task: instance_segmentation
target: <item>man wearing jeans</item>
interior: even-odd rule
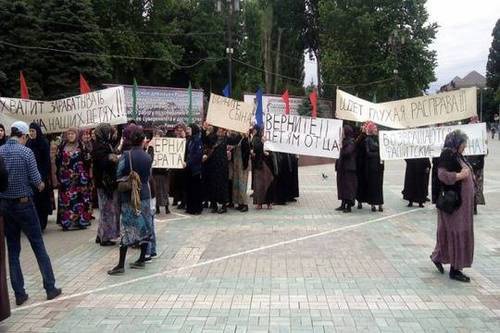
[[[5,225],[5,235],[7,242],[9,264],[11,285],[14,291],[17,305],[21,305],[29,298],[24,288],[24,280],[19,259],[21,248],[21,231],[26,235],[35,254],[42,277],[48,300],[53,299],[61,294],[61,289],[55,287],[55,280],[49,256],[46,251],[36,210],[32,199],[34,187],[41,192],[45,186],[41,179],[33,152],[25,146],[29,129],[26,123],[19,121],[12,124],[11,137],[0,149],[0,155],[4,160],[8,174],[8,187],[6,191],[0,193],[0,209],[4,217]]]

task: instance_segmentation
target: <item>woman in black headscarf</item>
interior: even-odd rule
[[[186,164],[187,188],[186,213],[196,215],[201,214],[203,208],[202,205],[202,168],[203,144],[200,129],[196,124],[191,124],[190,126],[192,134],[187,144],[187,157]]]
[[[99,125],[94,132],[96,140],[93,146],[92,154],[94,182],[97,190],[99,210],[100,215],[96,241],[102,246],[115,245],[114,239],[119,238],[120,208],[118,200],[117,183],[116,175],[118,162],[118,157],[113,147],[113,142],[114,128],[109,124],[105,123]]]
[[[4,128],[3,124],[0,124],[0,146],[2,146],[7,141],[7,137],[5,132],[5,128]]]
[[[353,206],[354,206],[357,192],[356,156],[356,144],[354,138],[354,132],[351,126],[347,125],[344,125],[343,130],[343,140],[339,158],[336,162],[335,166],[337,174],[337,185],[338,199],[341,200],[341,206],[335,210],[342,211],[346,213],[350,213]]]
[[[51,172],[50,147],[48,140],[45,138],[39,125],[33,122],[30,125],[29,135],[30,137],[25,146],[29,148],[33,151],[37,163],[37,167],[43,182],[47,185],[42,192],[34,191],[34,203],[37,211],[42,231],[47,227],[48,216],[52,214],[52,207],[51,196],[53,191],[50,180]]]

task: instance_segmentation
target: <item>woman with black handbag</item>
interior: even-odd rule
[[[446,135],[444,147],[439,160],[438,175],[440,190],[436,205],[438,210],[437,242],[431,258],[440,273],[444,273],[443,264],[451,264],[449,278],[463,282],[470,282],[470,278],[461,272],[463,268],[471,267],[473,259],[474,246],[473,223],[474,191],[474,180],[471,166],[462,155],[468,139],[466,135],[458,129]]]

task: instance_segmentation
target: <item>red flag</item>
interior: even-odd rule
[[[91,90],[87,82],[83,76],[84,75],[80,74],[80,93],[83,94],[90,93],[91,91]]]
[[[316,118],[317,116],[317,94],[315,90],[314,90],[310,93],[309,98],[309,99],[311,103],[312,109],[311,116],[312,118]]]
[[[29,99],[29,94],[27,85],[22,71],[20,71],[20,82],[21,98],[24,99]]]
[[[289,98],[289,94],[287,89],[284,94],[281,97],[285,104],[285,114],[288,115],[290,114],[290,109]]]

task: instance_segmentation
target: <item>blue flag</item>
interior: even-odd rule
[[[231,93],[231,89],[229,85],[230,84],[226,84],[226,85],[223,90],[223,95],[226,97],[230,97]]]
[[[256,112],[256,123],[257,127],[262,128],[264,127],[263,120],[263,92],[261,88],[259,88],[256,93],[256,101],[257,105]]]

